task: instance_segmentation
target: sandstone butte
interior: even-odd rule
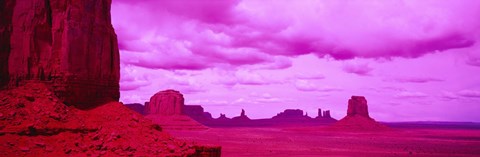
[[[189,142],[175,139],[167,133],[158,125],[127,108],[122,104],[118,102],[119,94],[119,53],[116,34],[111,24],[110,13],[111,0],[74,0],[70,1],[60,0],[1,0],[0,5],[0,138],[0,156],[120,156],[124,155],[137,156],[200,156],[205,155],[220,156],[220,147],[197,146]]]
[[[367,101],[365,97],[363,96],[353,96],[349,99],[348,104],[347,115],[343,118],[330,127],[330,129],[342,131],[383,131],[390,130],[388,127],[375,121],[374,119],[369,116]]]
[[[161,126],[167,130],[204,130],[208,129],[208,128],[194,120],[189,116],[185,115],[184,111],[185,107],[183,94],[177,91],[170,89],[168,90],[160,91],[155,94],[150,98],[150,102],[146,103],[144,113],[146,113],[146,118],[152,120],[156,124]]]
[[[370,118],[368,111],[367,100],[362,96],[352,96],[351,99],[349,99],[348,103],[347,116],[357,116],[355,115],[361,116],[366,118]]]
[[[161,91],[153,95],[150,100],[148,104],[146,104],[145,109],[145,113],[147,114],[166,115],[164,116],[175,115],[179,115],[183,114],[184,102],[184,98],[182,94],[180,92],[173,90],[169,90]]]

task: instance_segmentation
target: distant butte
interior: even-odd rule
[[[242,108],[240,116],[234,117],[233,116],[232,120],[241,122],[245,122],[250,121],[250,119],[247,115],[246,117],[245,110],[243,109]]]
[[[190,113],[186,114],[206,126],[213,127],[240,127],[238,126],[247,127],[254,127],[277,126],[309,126],[324,125],[331,124],[337,121],[337,120],[331,117],[329,110],[323,111],[323,116],[321,108],[318,111],[318,116],[314,118],[310,117],[301,110],[299,109],[287,109],[279,113],[275,116],[271,118],[261,119],[251,119],[247,116],[246,111],[242,109],[239,116],[231,118],[227,118],[224,114],[220,114],[220,117],[216,118],[212,118],[208,112],[203,112],[203,108],[200,107],[202,106],[194,105],[202,109],[203,114],[199,111],[194,114]]]
[[[203,130],[208,128],[189,117],[184,112],[185,107],[183,94],[175,90],[170,89],[168,90],[160,91],[155,94],[150,98],[150,102],[145,103],[144,113],[146,114],[146,118],[151,120],[155,123],[161,126],[167,130]]]
[[[143,105],[137,103],[129,104],[124,104],[130,109],[144,115],[166,129],[183,130],[200,129],[204,129],[203,125],[209,127],[237,127],[241,126],[245,127],[270,126],[308,126],[327,125],[338,121],[330,116],[330,110],[323,111],[318,108],[318,114],[314,119],[306,114],[304,116],[304,111],[299,109],[287,109],[271,118],[261,119],[250,119],[247,115],[246,111],[242,109],[239,116],[229,118],[224,114],[220,114],[219,118],[213,118],[209,112],[204,111],[204,108],[200,105],[185,105],[183,95],[177,91],[169,89],[170,90],[160,91],[151,97],[151,102],[147,102]]]
[[[161,115],[165,116],[176,115],[181,115],[183,114],[184,102],[184,98],[182,94],[178,91],[177,91],[171,89],[167,90],[161,91],[155,94],[150,98],[150,102],[146,104],[144,113],[148,114]]]
[[[347,115],[343,118],[330,127],[330,129],[338,130],[343,131],[380,131],[389,130],[389,128],[384,125],[377,122],[372,118],[369,115],[367,101],[365,97],[363,96],[353,96],[349,99],[348,104]]]
[[[357,115],[365,117],[370,118],[368,111],[367,101],[364,96],[352,96],[350,100],[349,98],[348,105],[347,116],[353,116]]]

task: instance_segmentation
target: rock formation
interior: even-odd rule
[[[220,114],[219,118],[216,119],[223,120],[229,120],[229,118],[227,118],[225,114],[220,113]]]
[[[199,156],[205,154],[215,156],[220,156],[220,147],[207,148],[173,138],[158,125],[130,110],[120,103],[115,101],[119,99],[119,55],[116,36],[110,21],[110,10],[111,0],[0,0],[0,142],[0,156]]]
[[[326,110],[322,112],[322,111],[319,107],[318,112],[318,114],[316,118],[318,119],[321,118],[328,118],[326,119],[331,118],[332,118],[330,114],[330,110]]]
[[[243,108],[240,115],[241,116],[234,117],[231,119],[238,122],[239,121],[245,122],[246,121],[250,121],[250,118],[245,114],[245,110]]]
[[[164,90],[166,91],[161,91],[155,94],[150,98],[150,102],[145,106],[145,113],[147,114],[151,114],[167,116],[174,115],[182,115],[183,113],[184,101],[183,95],[179,92],[174,90]]]
[[[204,110],[202,106],[198,105],[185,105],[184,108],[183,113],[186,115],[193,117],[198,117],[203,116]]]
[[[146,103],[145,110],[146,118],[151,119],[154,123],[158,124],[164,128],[168,130],[203,130],[208,128],[199,123],[190,117],[184,114],[184,107],[185,107],[183,95],[179,92],[174,90],[166,90],[158,92],[151,97],[150,102]]]
[[[382,131],[389,130],[389,128],[384,125],[377,122],[372,118],[369,116],[368,109],[367,100],[362,96],[352,96],[348,103],[347,115],[343,118],[334,124],[330,129],[333,129],[337,131]]]
[[[297,109],[287,109],[282,112],[277,114],[276,116],[272,117],[272,119],[279,118],[302,118],[304,117],[303,112],[303,110]]]
[[[0,89],[8,84],[9,77],[8,72],[8,62],[11,46],[10,47],[10,42],[12,27],[12,19],[13,9],[15,5],[15,1],[9,0],[4,0],[0,1]]]
[[[68,105],[73,105],[79,108],[89,108],[94,107],[101,103],[111,100],[119,100],[119,53],[116,35],[111,24],[110,13],[111,0],[81,1],[47,0],[1,0],[0,5],[0,57],[0,86],[16,87],[30,80],[42,81],[49,84],[55,95]]]
[[[200,105],[185,105],[184,108],[183,113],[188,116],[194,119],[195,120],[200,121],[211,120],[212,118],[211,114],[208,112],[204,112],[204,110],[202,106]]]
[[[284,111],[271,118],[263,119],[251,119],[247,116],[246,111],[242,109],[239,116],[231,118],[227,118],[225,114],[220,113],[220,116],[217,118],[212,118],[211,114],[207,112],[204,112],[203,108],[199,105],[186,105],[184,108],[185,115],[189,116],[194,119],[198,122],[206,126],[211,127],[255,127],[278,126],[310,126],[325,125],[333,123],[338,121],[330,116],[330,111],[324,111],[325,117],[321,117],[322,112],[318,112],[321,114],[315,118],[309,117],[307,112],[304,116],[303,111],[299,109],[287,109]],[[321,111],[321,109],[318,110]]]
[[[323,114],[322,118],[331,118],[330,111],[328,110],[324,111],[323,110]]]
[[[352,96],[350,100],[349,98],[348,105],[347,116],[353,116],[357,115],[365,117],[370,118],[368,111],[367,100],[362,96]]]
[[[116,102],[111,102],[89,110],[80,110],[72,106],[66,106],[55,96],[45,84],[29,82],[16,88],[5,90],[0,90],[0,142],[0,156],[198,156],[204,153],[220,154],[220,147],[209,147],[197,146],[190,142],[175,139],[164,131],[162,127],[127,108],[123,104]]]

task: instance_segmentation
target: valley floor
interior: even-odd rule
[[[348,132],[330,131],[324,127],[286,127],[284,128],[211,128],[207,130],[195,131],[171,131],[169,132],[177,138],[196,141],[201,144],[209,144],[222,146],[222,156],[299,156],[332,156],[336,157],[353,156],[443,156],[447,157],[456,156],[480,156],[480,129],[437,129],[433,128],[429,129],[424,128],[420,129],[393,129],[392,131],[374,132]]]

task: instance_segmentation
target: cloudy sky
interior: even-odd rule
[[[156,92],[167,89],[176,89],[183,93],[187,104],[201,105],[216,118],[221,113],[226,113],[228,117],[238,116],[242,107],[250,118],[269,118],[286,109],[301,109],[316,117],[317,108],[330,109],[334,118],[341,118],[346,114],[347,102],[351,95],[366,95],[371,116],[380,121],[480,121],[480,14],[480,0],[421,0],[368,0],[347,0],[343,1],[329,0],[213,0],[209,1],[165,0],[114,0],[112,6],[112,21],[118,36],[121,56],[121,99],[124,103],[145,102]]]

